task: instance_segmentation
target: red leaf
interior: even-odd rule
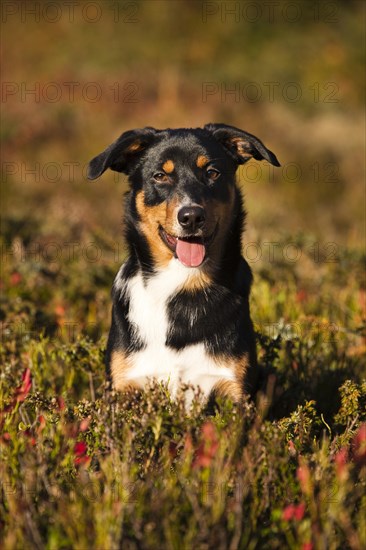
[[[57,402],[59,410],[62,411],[66,408],[64,407],[66,407],[64,398],[62,396],[58,396],[57,398]]]
[[[86,464],[90,461],[90,457],[86,455],[87,451],[87,446],[85,442],[81,441],[75,443],[74,448],[74,456],[75,454],[74,463],[76,465],[81,465]]]
[[[334,460],[336,465],[336,469],[337,477],[342,480],[342,479],[346,479],[348,474],[347,469],[348,453],[348,449],[344,447],[335,455]]]
[[[83,456],[87,451],[87,446],[85,442],[81,441],[80,442],[76,442],[74,446],[74,454],[77,456]]]
[[[1,438],[4,443],[8,444],[10,442],[11,438],[10,434],[7,432],[6,432],[2,434]]]
[[[294,515],[294,510],[295,506],[293,504],[289,504],[291,505],[286,506],[283,511],[282,514],[282,519],[285,521],[289,521],[293,519]]]
[[[18,387],[15,391],[15,401],[20,402],[24,401],[28,394],[32,386],[31,374],[31,370],[28,368],[23,372],[22,379],[22,385]]]
[[[304,463],[302,463],[297,469],[297,477],[299,481],[300,485],[301,488],[304,494],[309,495],[311,492],[311,476],[309,467]]]
[[[59,304],[55,306],[54,311],[57,316],[62,317],[65,315],[66,310],[64,306],[60,304]]]
[[[17,272],[13,272],[10,277],[10,283],[12,286],[16,286],[17,285],[21,282],[22,278],[21,274]]]
[[[361,467],[366,465],[366,423],[362,423],[352,441],[352,450],[353,458],[357,465],[361,466]]]
[[[85,432],[88,428],[90,424],[90,420],[89,418],[85,418],[80,422],[79,431],[81,432]]]
[[[207,421],[201,428],[201,441],[196,452],[194,460],[192,464],[193,468],[200,467],[207,467],[211,465],[212,460],[216,454],[219,444],[216,429],[214,425],[211,421]]]
[[[303,289],[299,289],[296,294],[296,298],[297,302],[301,303],[306,301],[308,297],[308,295],[307,291]]]
[[[300,521],[303,519],[305,511],[306,508],[304,503],[301,503],[297,505],[291,504],[287,506],[284,509],[282,513],[282,519],[285,521],[289,521],[295,519],[296,521]]]
[[[296,506],[295,505],[294,513],[294,517],[297,521],[301,521],[303,519],[305,511],[306,508],[304,503],[301,503]]]
[[[38,419],[39,423],[38,430],[37,428],[37,433],[41,433],[44,429],[46,425],[46,420],[44,416],[43,415],[39,415]]]

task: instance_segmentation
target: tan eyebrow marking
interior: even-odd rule
[[[143,147],[141,143],[141,142],[138,141],[133,143],[127,148],[127,152],[136,152],[142,149]]]
[[[165,161],[162,167],[164,171],[168,174],[172,173],[173,172],[175,168],[174,164],[172,160],[169,160]]]
[[[197,167],[202,168],[209,162],[209,160],[206,156],[202,155],[199,155],[196,161]]]

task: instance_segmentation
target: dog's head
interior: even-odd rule
[[[186,267],[199,267],[208,260],[217,261],[222,253],[223,244],[229,233],[234,214],[238,209],[238,193],[235,183],[236,168],[250,159],[265,160],[276,166],[280,166],[276,156],[255,136],[233,127],[222,124],[208,124],[202,128],[157,130],[149,127],[125,132],[103,152],[90,161],[88,175],[90,179],[99,178],[107,168],[128,174],[134,200],[135,222],[148,244],[150,252],[156,263],[163,265],[175,257]]]

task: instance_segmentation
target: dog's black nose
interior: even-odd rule
[[[205,220],[205,213],[203,208],[199,206],[191,206],[189,207],[183,207],[179,210],[178,215],[178,221],[182,228],[190,232],[194,232],[198,229],[202,228],[204,224]]]

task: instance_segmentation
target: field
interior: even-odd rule
[[[5,22],[2,130],[0,413],[0,545],[6,549],[223,549],[360,550],[366,547],[366,405],[365,340],[364,139],[362,98],[365,88],[362,51],[364,2],[330,2],[323,4],[299,1],[302,17],[293,23],[279,11],[274,22],[262,19],[253,24],[242,10],[237,19],[221,11],[227,2],[98,2],[102,17],[91,23],[92,13],[76,8],[74,23],[63,11],[60,20],[50,23],[52,12],[41,13],[38,22],[22,2],[8,2]],[[200,403],[199,390],[191,415],[184,410],[184,396],[172,402],[166,388],[154,384],[141,396],[105,395],[104,354],[110,319],[110,289],[115,274],[124,258],[122,199],[128,182],[110,173],[94,183],[85,180],[85,164],[124,130],[138,126],[196,126],[211,121],[231,123],[259,136],[277,155],[283,167],[275,170],[252,161],[237,172],[249,215],[242,249],[255,275],[250,307],[258,336],[259,363],[263,373],[262,392],[239,408],[226,401],[210,416]],[[175,28],[178,8],[180,12],[180,35]],[[293,102],[294,82],[301,96]],[[74,82],[74,94],[70,100],[70,82]],[[249,95],[260,90],[260,100]],[[271,82],[274,96],[266,95]]]

